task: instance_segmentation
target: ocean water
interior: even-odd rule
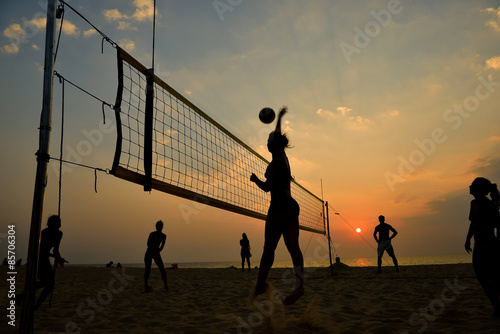
[[[446,264],[472,263],[472,258],[471,254],[454,254],[450,255],[415,256],[409,257],[397,257],[400,266],[417,265]],[[202,262],[178,262],[178,268],[227,268],[233,266],[238,268],[241,267],[241,260],[236,261]],[[345,264],[352,267],[362,267],[377,266],[377,257],[371,258],[341,258],[340,261]],[[309,259],[305,258],[305,267],[329,267],[329,259],[317,261],[313,259]],[[291,260],[276,260],[273,265],[274,268],[289,268],[293,266]],[[382,266],[393,266],[392,259],[385,254],[383,258]],[[121,263],[125,267],[143,268],[145,263]],[[103,267],[106,265],[104,264],[87,264],[67,265],[70,266],[78,266]],[[254,267],[259,265],[260,258],[251,258],[251,266]],[[171,263],[165,261],[165,267],[170,267]]]

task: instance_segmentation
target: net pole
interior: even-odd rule
[[[330,268],[331,274],[333,277],[333,267],[332,258],[331,245],[330,228],[329,219],[329,215],[328,202],[325,203],[326,209],[326,218],[327,228],[328,240],[329,254]]]
[[[33,332],[34,312],[34,308],[39,251],[40,237],[43,209],[44,196],[46,185],[47,169],[49,158],[50,134],[51,130],[53,75],[55,30],[56,0],[48,0],[47,5],[46,36],[45,45],[44,73],[43,88],[43,103],[40,122],[39,137],[39,148],[37,152],[37,164],[35,184],[28,249],[24,299],[21,313],[19,331],[20,334],[28,334]]]

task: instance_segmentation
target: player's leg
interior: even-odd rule
[[[162,259],[160,254],[156,254],[153,258],[160,271],[161,276],[164,283],[164,286],[167,291],[168,289],[167,278],[166,273]]]
[[[265,229],[265,238],[264,247],[260,263],[259,271],[257,280],[256,287],[255,295],[261,294],[265,292],[266,288],[266,279],[274,261],[275,250],[280,239],[282,231],[281,226],[283,224],[284,216],[270,212],[269,213],[266,220]]]

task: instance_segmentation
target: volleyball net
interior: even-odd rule
[[[230,211],[265,220],[271,196],[259,189],[249,178],[253,172],[262,179],[269,162],[162,80],[122,49],[117,46],[118,80],[117,96],[114,107],[117,124],[117,138],[116,149],[111,173],[115,176],[144,186],[145,192],[153,189]],[[324,209],[323,201],[293,180],[291,186],[292,197],[300,204],[300,229],[325,234]]]

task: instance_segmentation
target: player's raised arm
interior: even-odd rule
[[[288,111],[286,106],[283,106],[280,110],[278,114],[277,124],[276,125],[275,132],[281,132],[281,120],[282,118],[287,112]]]

